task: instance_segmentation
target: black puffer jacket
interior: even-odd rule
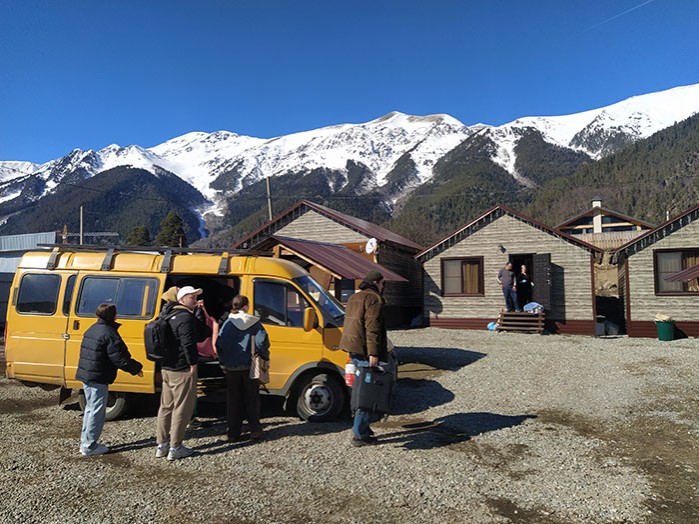
[[[110,384],[114,382],[119,368],[133,375],[137,375],[142,368],[142,364],[132,358],[128,349],[118,332],[119,324],[115,322],[109,323],[102,319],[98,319],[94,325],[87,329],[83,336],[76,379],[82,382],[92,382],[100,384]]]
[[[212,334],[211,330],[206,324],[203,312],[198,308],[193,312],[183,305],[176,302],[172,302],[163,307],[163,313],[169,317],[169,323],[175,339],[170,341],[172,346],[167,357],[162,361],[162,369],[173,371],[182,371],[198,363],[197,342],[202,342]]]

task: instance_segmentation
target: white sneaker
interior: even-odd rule
[[[156,451],[155,456],[157,458],[162,458],[167,457],[169,450],[169,443],[158,444]]]
[[[98,443],[93,449],[89,449],[81,448],[80,451],[82,455],[86,457],[96,455],[101,455],[109,452],[109,448],[103,445]]]
[[[183,445],[178,446],[180,447],[174,448],[170,448],[167,456],[167,460],[171,461],[187,457],[193,454],[194,450]]]

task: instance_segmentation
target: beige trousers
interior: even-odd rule
[[[159,445],[169,442],[171,448],[179,447],[182,443],[187,425],[190,421],[194,410],[197,396],[197,374],[191,374],[188,369],[184,371],[176,371],[162,370],[162,388],[160,404],[157,418],[156,433],[156,440]]]

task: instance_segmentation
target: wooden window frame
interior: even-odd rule
[[[480,256],[471,256],[469,257],[448,257],[440,259],[441,296],[448,297],[485,297],[484,264],[484,257]],[[445,293],[444,273],[445,274],[444,268],[445,262],[449,262],[451,261],[472,262],[476,261],[479,265],[479,293]],[[463,288],[463,282],[462,284],[462,290]]]

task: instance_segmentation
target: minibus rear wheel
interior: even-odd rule
[[[123,417],[129,410],[131,403],[131,397],[129,394],[121,392],[110,392],[108,394],[106,416],[107,421],[115,420]],[[85,411],[86,402],[83,390],[80,390],[78,399],[81,410]]]
[[[298,416],[304,420],[312,422],[323,422],[333,420],[338,416],[344,407],[346,401],[344,387],[335,376],[324,373],[318,374],[308,374],[301,378],[296,396],[296,409]]]

